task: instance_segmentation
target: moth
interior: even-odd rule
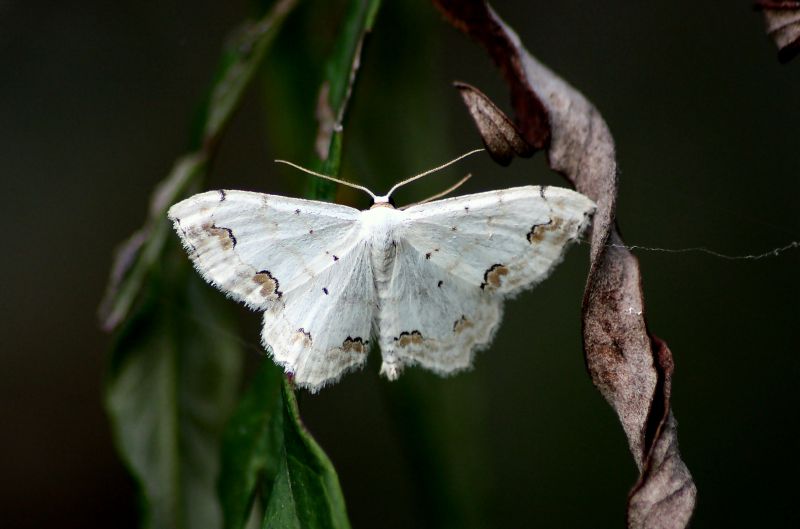
[[[365,188],[324,175],[314,174],[369,192],[374,202],[366,211],[338,204],[244,191],[222,190],[199,193],[172,206],[168,214],[194,265],[203,278],[230,297],[263,314],[262,343],[279,365],[292,374],[296,384],[314,392],[365,364],[369,351],[377,344],[382,354],[381,374],[394,381],[406,365],[418,365],[445,376],[471,366],[474,353],[489,345],[501,319],[503,300],[543,281],[563,256],[565,249],[583,233],[596,206],[590,199],[574,191],[555,187],[525,186],[428,201],[397,209],[389,199],[396,188],[464,157],[396,184],[386,195],[377,196]]]

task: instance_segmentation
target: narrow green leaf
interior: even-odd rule
[[[117,250],[111,275],[104,299],[99,309],[104,329],[109,331],[114,329],[129,316],[130,310],[140,295],[149,274],[155,264],[161,259],[165,242],[170,232],[166,217],[166,213],[171,204],[175,202],[200,175],[205,173],[208,159],[204,153],[200,152],[179,158],[168,175],[156,188],[151,199],[148,216],[143,227],[135,233]]]
[[[211,92],[204,134],[206,142],[215,141],[239,104],[243,94],[250,83],[268,48],[285,18],[297,3],[297,0],[278,0],[267,15],[255,23],[247,25],[229,42],[223,62],[225,66]]]
[[[288,381],[284,380],[282,387],[283,413],[283,450],[278,472],[269,501],[263,525],[263,529],[287,528],[318,529],[344,529],[350,527],[346,512],[345,504],[338,479],[332,464],[320,447],[302,425],[294,393]]]
[[[372,29],[380,4],[380,0],[352,0],[349,5],[345,20],[344,26],[341,30],[332,54],[327,66],[327,79],[330,84],[329,99],[331,107],[340,111],[335,114],[341,116],[351,93],[356,71],[359,66],[361,50],[365,36]]]
[[[184,261],[175,261],[151,281],[144,302],[121,328],[115,343],[107,386],[106,402],[116,443],[121,456],[140,485],[142,496],[143,526],[155,528],[211,528],[220,526],[221,514],[215,492],[215,484],[219,467],[218,446],[222,428],[229,415],[238,385],[241,356],[229,312],[218,305],[225,302],[200,281]]]
[[[262,488],[262,496],[268,496],[277,472],[283,443],[281,430],[278,426],[282,425],[281,390],[282,370],[269,360],[264,360],[261,364],[248,389],[243,396],[225,431],[222,446],[222,468],[218,488],[222,505],[225,529],[240,529],[246,527],[258,489]]]
[[[333,134],[330,141],[327,158],[321,163],[321,173],[328,175],[337,175],[340,171],[343,137],[343,133],[339,131]],[[313,198],[324,200],[333,200],[335,197],[336,189],[338,184],[321,178],[315,178],[312,182],[311,194]]]
[[[321,93],[316,114],[320,118],[316,143],[318,154],[329,174],[338,174],[340,166],[341,139],[344,118],[357,75],[361,59],[361,53],[365,37],[371,31],[381,3],[380,0],[351,0],[343,26],[340,31],[331,56],[326,65],[326,76],[321,88]],[[315,188],[316,198],[332,200],[333,187]],[[320,189],[325,190],[324,196],[319,196]]]
[[[304,529],[297,511],[297,506],[292,494],[292,486],[286,456],[282,454],[278,473],[276,477],[268,505],[265,518],[263,519],[262,529],[272,529],[276,528],[295,529]]]

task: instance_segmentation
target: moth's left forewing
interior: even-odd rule
[[[226,191],[220,190],[197,194],[173,205],[168,214],[195,266],[205,279],[231,297],[246,304],[253,309],[263,310],[282,298],[283,293],[309,280],[331,264],[332,255],[342,251],[343,242],[356,223],[360,211],[345,206],[314,201],[242,191]]]

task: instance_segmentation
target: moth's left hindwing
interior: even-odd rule
[[[204,278],[229,296],[246,304],[253,309],[265,311],[262,339],[272,350],[275,360],[293,373],[297,384],[315,390],[365,361],[375,304],[369,262],[357,223],[360,211],[336,204],[240,191],[212,191],[193,196],[173,206],[168,213],[195,266]]]

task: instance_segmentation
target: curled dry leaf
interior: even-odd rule
[[[454,86],[458,89],[479,131],[488,153],[499,165],[508,166],[515,156],[527,158],[533,155],[536,149],[527,143],[519,130],[509,118],[483,93],[471,85],[457,81]]]
[[[486,48],[487,52],[500,70],[509,86],[512,105],[514,109],[518,126],[528,144],[537,149],[544,149],[549,144],[551,131],[547,111],[543,103],[532,91],[529,85],[515,81],[525,76],[519,54],[515,51],[511,42],[503,36],[503,29],[497,21],[487,15],[488,6],[484,1],[470,0],[433,0],[434,4],[447,15],[450,23],[479,41]]]
[[[678,451],[676,423],[670,409],[671,378],[673,367],[671,353],[664,343],[649,333],[644,316],[644,305],[638,261],[625,247],[616,227],[615,214],[617,179],[614,143],[605,121],[591,103],[580,93],[540,63],[525,50],[516,34],[481,0],[433,0],[451,23],[480,42],[500,67],[510,88],[518,125],[526,140],[546,138],[548,164],[598,204],[591,237],[591,265],[583,301],[583,338],[586,364],[594,384],[616,411],[628,439],[630,450],[640,472],[640,478],[630,494],[628,504],[628,527],[633,528],[683,528],[687,525],[695,504],[696,489],[689,472]],[[544,116],[530,111],[537,108],[543,109]],[[549,131],[541,131],[542,123],[548,124]]]
[[[652,432],[648,428],[648,433],[652,438],[650,442],[650,452],[647,456],[638,481],[631,491],[629,498],[628,523],[630,527],[643,528],[661,528],[686,527],[692,512],[680,507],[684,504],[693,504],[696,491],[693,486],[687,486],[685,470],[678,450],[675,420],[669,408],[662,405],[669,402],[674,366],[671,353],[666,343],[653,335],[652,342],[655,352],[660,386],[656,389],[664,398],[658,402],[662,407],[654,407],[651,413]],[[674,433],[670,435],[662,435],[663,430]]]
[[[762,10],[767,32],[778,47],[778,58],[781,63],[785,63],[789,61],[800,53],[800,1],[775,1],[763,0],[755,3],[756,8]]]

